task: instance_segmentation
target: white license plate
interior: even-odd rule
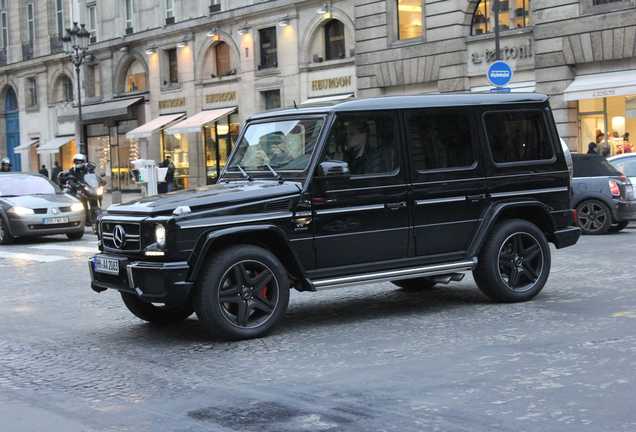
[[[95,271],[101,273],[113,275],[119,275],[119,261],[116,259],[97,256],[95,259]]]
[[[57,217],[53,218],[46,218],[43,220],[43,224],[48,225],[61,224],[65,224],[69,222],[69,218],[67,217]]]

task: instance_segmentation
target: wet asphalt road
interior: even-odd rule
[[[207,339],[194,316],[180,326],[157,328],[131,317],[115,293],[94,294],[89,288],[86,260],[95,244],[89,236],[79,243],[58,239],[0,247],[0,418],[2,431],[274,431],[636,431],[636,279],[633,271],[636,261],[636,228],[621,234],[584,239],[575,247],[554,253],[553,273],[545,290],[535,301],[522,304],[492,304],[479,293],[469,277],[459,284],[418,293],[404,292],[386,283],[317,293],[293,293],[287,320],[269,338],[231,343]]]

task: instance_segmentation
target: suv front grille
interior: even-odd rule
[[[102,239],[104,247],[113,251],[132,252],[137,252],[141,251],[142,245],[141,224],[136,222],[102,221],[100,229]]]

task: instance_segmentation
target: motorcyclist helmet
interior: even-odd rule
[[[73,158],[73,163],[76,169],[80,169],[84,168],[87,162],[86,156],[78,153]]]
[[[10,171],[11,167],[11,163],[9,159],[7,158],[2,158],[4,159],[0,160],[0,171],[6,172]]]

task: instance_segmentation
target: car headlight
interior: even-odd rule
[[[96,193],[98,196],[102,196],[104,193],[104,188],[103,186],[99,186],[98,188],[97,186]]]
[[[34,214],[34,210],[29,208],[21,207],[17,206],[19,207],[12,207],[7,211],[10,213],[17,216],[25,216],[32,215]]]
[[[82,203],[73,203],[71,206],[71,211],[74,212],[80,212],[84,211],[84,207]]]
[[[164,225],[158,224],[156,225],[155,226],[155,240],[158,246],[163,248],[164,246],[165,248],[166,240],[166,229]]]

